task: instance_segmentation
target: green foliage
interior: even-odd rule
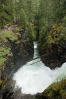
[[[28,24],[28,33],[27,38],[28,36],[29,40],[36,40],[36,35],[35,31],[33,27],[34,27],[33,24]]]
[[[41,0],[40,2],[39,13],[38,11],[39,21],[38,19],[39,23],[38,25],[39,29],[39,37],[40,43],[42,39],[44,36],[44,40],[47,36],[47,39],[50,39],[50,43],[54,43],[54,39],[52,39],[52,36],[51,38],[50,33],[47,32],[50,32],[50,27],[54,25],[52,24],[57,24],[57,25],[62,22],[63,22],[63,23],[65,27],[66,21],[65,23],[65,18],[66,14],[65,16],[66,9],[65,4],[65,0],[48,0],[50,1],[46,0]],[[61,34],[60,36],[62,36]],[[56,38],[55,39],[56,41]],[[49,43],[49,40],[48,41]]]
[[[23,8],[21,11],[20,17],[20,21],[24,24],[26,24],[28,22],[28,18]]]
[[[2,33],[0,35],[0,68],[3,68],[8,60],[8,57],[12,57],[13,55],[11,51],[11,47],[8,40],[9,39],[9,40],[13,41],[17,41],[18,39],[18,34],[17,36],[14,32],[10,31],[6,31],[8,32]],[[8,39],[7,39],[7,38],[8,38]]]
[[[42,93],[42,96],[47,98],[48,99],[66,99],[66,80],[62,80],[62,81],[57,82],[50,85],[45,91],[45,92]],[[43,97],[42,99],[44,99]]]
[[[0,29],[2,27],[9,22],[11,22],[13,18],[12,15],[12,6],[10,2],[8,1],[10,0],[3,0],[5,1],[0,1]]]
[[[1,44],[0,46],[0,69],[4,67],[5,66],[5,62],[8,60],[8,56],[13,56],[11,52],[11,50],[8,46],[7,48],[2,46]]]
[[[12,31],[8,31],[3,34],[0,34],[0,37],[5,41],[7,41],[7,37],[8,38],[12,41],[14,41],[18,39],[17,35],[13,32]]]
[[[0,80],[0,86],[2,84],[2,80]]]
[[[46,28],[46,32],[43,28],[44,31],[41,32],[40,39],[39,47],[41,52],[44,53],[48,53],[50,49],[51,51],[52,49],[52,47],[54,44],[58,46],[59,49],[66,41],[66,28],[61,24],[57,24],[59,25],[55,24],[51,26],[49,32],[46,27],[45,30]]]
[[[64,26],[66,27],[66,15],[65,15],[62,20]]]

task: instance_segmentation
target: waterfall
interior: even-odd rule
[[[32,58],[37,58],[39,56],[37,46],[37,41],[35,41],[34,44],[34,57]]]
[[[32,57],[37,59],[35,59],[29,62],[23,66],[19,69],[18,70],[15,74],[14,72],[13,80],[17,81],[16,82],[15,87],[16,89],[16,87],[21,88],[22,93],[27,94],[34,94],[43,92],[48,86],[54,82],[63,78],[66,77],[66,63],[61,66],[63,67],[57,68],[54,70],[52,70],[48,67],[44,65],[46,64],[43,64],[40,58],[37,58],[39,56],[38,50],[37,47],[37,42],[34,42],[34,57]]]

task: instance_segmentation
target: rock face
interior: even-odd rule
[[[21,39],[16,42],[12,42],[10,41],[12,53],[13,53],[14,61],[15,66],[15,70],[17,70],[19,67],[20,66],[24,65],[27,61],[33,58],[33,42],[31,41],[24,41]]]
[[[52,69],[57,68],[55,67],[60,67],[65,61],[66,63],[66,35],[65,37],[66,33],[65,27],[64,27],[60,24],[61,25],[54,24],[56,25],[51,26],[49,30],[46,31],[48,32],[44,35],[47,37],[42,37],[40,41],[39,42],[39,52],[42,60],[46,65],[47,66],[51,68]]]
[[[33,57],[33,40],[32,42],[29,38],[29,40],[25,39],[24,40],[21,38],[21,34],[19,32],[19,27],[15,28],[12,30],[10,26],[10,29],[9,29],[4,32],[0,33],[0,99],[3,99],[1,98],[6,99],[2,97],[4,96],[3,95],[10,92],[12,95],[11,91],[12,93],[11,88],[9,91],[8,84],[8,80],[12,78],[9,77],[11,77],[11,73],[13,69],[17,70],[19,67],[20,66],[23,64],[24,64]],[[10,98],[5,98],[8,99]]]
[[[36,97],[38,98],[36,99],[66,99],[66,80],[64,80],[59,82],[54,83],[47,88],[43,93],[39,94],[38,93]]]
[[[54,47],[52,48],[52,52],[48,51],[50,52],[44,54],[40,53],[41,58],[45,65],[51,68],[52,69],[57,68],[55,67],[60,67],[65,61],[66,63],[66,48],[61,47],[61,49],[58,48],[56,44],[56,47]],[[61,51],[58,51],[59,50]]]

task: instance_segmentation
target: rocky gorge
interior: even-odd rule
[[[0,99],[66,99],[66,0],[0,0]]]
[[[21,38],[21,34],[19,30],[18,31],[19,27],[15,28],[17,29],[11,30],[7,30],[7,35],[5,35],[5,33],[0,34],[1,36],[0,35],[1,41],[0,39],[1,44],[0,42],[1,46],[0,44],[1,50],[1,55],[0,57],[2,58],[2,62],[1,66],[5,66],[3,67],[1,67],[0,72],[0,89],[1,87],[0,94],[0,99],[24,99],[22,98],[26,99],[27,96],[28,98],[29,99],[54,99],[52,98],[56,99],[57,98],[53,96],[55,95],[60,99],[61,96],[60,97],[61,93],[60,92],[62,92],[62,97],[61,99],[65,99],[66,95],[65,93],[65,89],[64,89],[66,85],[65,80],[55,83],[54,83],[51,85],[50,86],[48,89],[41,94],[33,95],[22,95],[21,90],[22,89],[16,88],[14,91],[14,87],[16,82],[11,79],[12,76],[14,72],[16,72],[20,67],[18,66],[21,66],[25,64],[26,64],[27,61],[32,60],[34,51],[33,45],[33,41],[31,44],[31,41],[27,41],[26,38],[24,39]],[[41,56],[42,62],[44,57],[45,61],[46,62],[48,62],[46,61],[50,62],[48,63],[49,64],[54,64],[48,66],[53,66],[55,66],[53,65],[55,64],[51,61],[51,62],[47,60],[46,60],[47,58],[43,56],[44,54],[42,56],[41,52],[39,55]],[[55,94],[59,91],[59,94],[60,94],[59,97]],[[53,68],[52,69],[57,67],[57,65],[55,67],[51,67],[49,68]],[[55,57],[54,59],[56,65],[58,63],[55,61]],[[50,59],[51,59],[52,56],[50,56]],[[5,43],[5,47],[4,49],[4,45]],[[52,54],[50,53],[50,55],[54,55]],[[5,60],[6,58],[7,56],[7,60]],[[55,88],[57,87],[57,89],[53,89]],[[64,85],[61,87],[59,86]],[[16,32],[16,33],[14,32],[15,30]],[[64,55],[66,54],[64,53],[63,53]],[[58,65],[61,66],[61,65],[62,64]],[[63,55],[62,56],[65,58]],[[40,52],[40,48],[39,51]],[[55,52],[54,54],[56,54]],[[47,66],[47,64],[47,63],[46,64]],[[18,93],[20,94],[17,94]]]

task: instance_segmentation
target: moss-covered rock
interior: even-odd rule
[[[10,79],[10,78],[12,74],[11,75],[12,70],[17,70],[19,67],[20,66],[26,62],[28,61],[26,60],[32,59],[30,58],[34,56],[32,56],[33,54],[33,41],[31,41],[31,37],[30,37],[27,35],[28,31],[29,30],[22,31],[22,34],[19,32],[20,26],[17,26],[16,29],[14,25],[10,26],[9,26],[7,30],[3,31],[2,29],[0,32],[0,96],[2,96],[4,92],[4,90],[6,94],[6,89],[8,85],[7,82],[8,84],[8,79]],[[23,34],[22,36],[23,33],[25,35],[25,39],[22,39]],[[20,63],[21,61],[21,65]]]
[[[42,93],[37,95],[37,99],[66,99],[66,80],[63,80],[52,84]]]
[[[65,61],[66,63],[66,27],[65,27],[61,24],[54,24],[56,25],[52,25],[46,32],[46,33],[41,34],[45,36],[42,36],[39,41],[39,52],[42,57],[41,57],[43,62],[48,66],[51,68],[54,68],[58,66],[58,67],[61,66]]]
[[[11,50],[11,47],[8,40],[6,39],[9,38],[12,40],[16,40],[14,39],[15,37],[12,35],[10,34],[13,33],[9,31],[4,33],[2,33],[4,34],[0,33],[0,90],[1,88],[0,92],[0,94],[2,90],[3,91],[6,87],[6,82],[8,78],[8,74],[9,76],[8,72],[11,71],[14,65],[13,56],[13,54]],[[13,36],[13,38],[11,37]],[[7,66],[7,64],[8,64],[8,65]]]

